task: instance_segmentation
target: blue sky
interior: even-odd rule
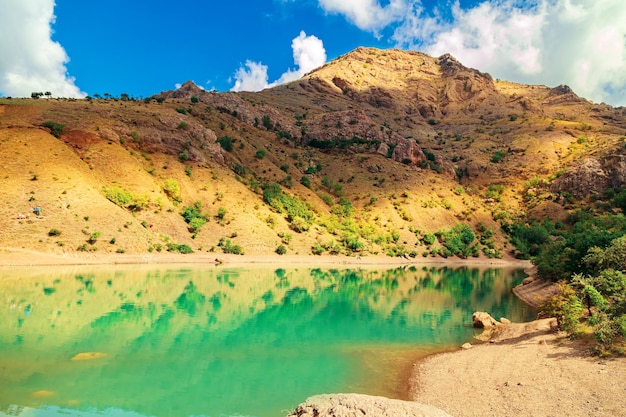
[[[159,0],[0,0],[0,96],[29,96],[32,91],[51,91],[54,96],[79,96],[107,93],[146,97],[190,80],[206,90],[257,90],[295,79],[316,67],[359,46],[414,49],[436,56],[450,52],[465,65],[491,73],[493,77],[524,83],[549,85],[568,84],[581,96],[615,105],[626,105],[626,2],[621,0],[537,0],[528,3],[515,0],[454,1],[442,0],[281,0],[221,1],[189,0],[182,2]]]

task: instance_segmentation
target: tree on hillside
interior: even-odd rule
[[[567,330],[574,332],[584,305],[586,310],[587,322],[592,326],[595,337],[603,349],[610,349],[612,344],[619,338],[626,338],[626,235],[613,240],[609,246],[604,249],[596,246],[589,249],[583,261],[593,273],[585,275],[581,273],[573,275],[569,284],[561,283],[561,292],[550,299],[545,309],[551,311],[556,316],[561,318],[561,324],[567,323],[571,324]],[[565,293],[570,294],[566,297],[562,297]]]

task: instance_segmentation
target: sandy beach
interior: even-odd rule
[[[478,258],[465,259],[455,258],[426,258],[420,257],[410,258],[382,256],[363,256],[327,255],[323,256],[309,255],[279,255],[275,254],[257,255],[240,255],[217,253],[206,253],[181,254],[166,252],[159,252],[135,254],[100,253],[80,253],[52,254],[23,249],[0,247],[0,267],[21,266],[82,265],[133,264],[180,264],[184,263],[207,264],[227,264],[231,265],[260,264],[294,265],[337,266],[395,266],[412,264],[421,265],[468,265],[512,267],[528,268],[531,264],[527,261],[520,261],[513,258],[500,259]]]
[[[602,358],[591,355],[589,343],[582,340],[571,340],[555,329],[557,322],[553,319],[545,319],[527,323],[514,323],[507,326],[501,335],[488,343],[430,357],[415,365],[411,383],[411,399],[443,409],[455,417],[516,416],[584,416],[605,417],[626,416],[626,358]]]

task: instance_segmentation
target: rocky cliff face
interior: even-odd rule
[[[622,149],[618,149],[612,154],[600,157],[592,157],[586,158],[569,169],[553,182],[549,190],[555,193],[561,193],[565,192],[579,199],[585,198],[594,195],[599,196],[608,188],[618,189],[623,188],[626,184],[626,155],[622,154]]]

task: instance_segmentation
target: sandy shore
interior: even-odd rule
[[[589,346],[582,341],[573,341],[555,332],[555,319],[545,319],[529,323],[512,324],[493,342],[430,357],[415,365],[411,383],[412,399],[444,410],[456,417],[515,416],[586,416],[603,417],[626,416],[626,358],[603,359],[589,354]]]
[[[216,253],[208,253],[180,254],[165,252],[158,252],[138,254],[82,253],[52,254],[23,249],[0,247],[0,267],[17,266],[79,265],[136,264],[179,264],[183,263],[206,264],[222,263],[231,265],[260,264],[295,265],[330,266],[394,266],[414,264],[419,265],[460,265],[497,266],[504,267],[508,266],[524,268],[530,265],[528,261],[519,261],[512,258],[508,259],[501,259],[475,258],[470,259],[448,258],[405,258],[382,256],[354,256],[332,255],[319,256],[311,255],[279,255],[275,254],[255,255],[239,255]]]

